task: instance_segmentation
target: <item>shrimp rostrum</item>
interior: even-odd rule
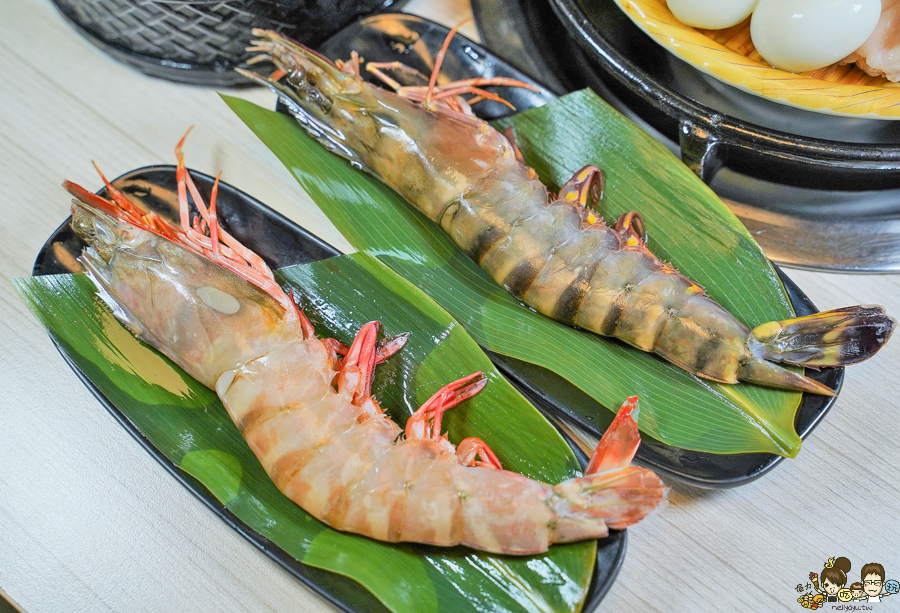
[[[206,208],[179,155],[178,179],[181,226],[139,210],[108,182],[109,201],[68,182],[65,187],[77,198],[72,207],[74,231],[88,243],[80,259],[102,298],[137,336],[173,360],[198,381],[215,390],[236,426],[276,486],[304,510],[332,527],[391,542],[411,541],[444,546],[462,545],[497,553],[526,554],[542,552],[555,543],[597,538],[637,522],[664,501],[667,489],[653,471],[629,465],[640,441],[632,413],[638,399],[629,399],[597,448],[584,476],[551,486],[502,469],[496,456],[481,439],[468,438],[455,447],[440,431],[442,413],[479,392],[487,381],[479,372],[441,388],[401,428],[384,414],[371,392],[374,366],[402,348],[404,337],[376,343],[378,322],[364,325],[349,348],[332,339],[317,339],[307,318],[278,285],[264,262],[217,225],[214,190]],[[190,219],[187,192],[191,193],[200,215]]]
[[[653,255],[647,248],[640,214],[624,213],[614,225],[608,225],[591,210],[602,193],[602,173],[593,165],[581,169],[554,195],[524,162],[513,140],[472,115],[468,103],[456,94],[470,92],[483,99],[487,96],[480,86],[495,84],[477,79],[435,86],[443,50],[437,56],[429,87],[396,87],[397,93],[370,85],[360,78],[358,62],[335,63],[272,31],[255,30],[256,61],[271,61],[277,68],[268,79],[244,70],[246,76],[272,88],[307,131],[332,151],[379,178],[440,227],[501,286],[535,310],[560,322],[619,339],[638,349],[654,353],[697,376],[723,383],[747,382],[832,396],[830,388],[775,363],[779,362],[815,368],[847,365],[869,358],[888,340],[896,322],[879,306],[855,306],[757,326],[752,330],[707,296],[702,288]]]

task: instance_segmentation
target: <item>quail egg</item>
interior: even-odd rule
[[[730,27],[741,22],[749,16],[757,3],[757,0],[667,0],[668,8],[678,20],[688,25],[704,29],[721,29]]]
[[[753,13],[751,24],[751,38],[756,49],[765,60],[776,67],[790,72],[802,72],[816,69],[839,61],[860,47],[874,31],[881,13],[881,0],[759,0]]]

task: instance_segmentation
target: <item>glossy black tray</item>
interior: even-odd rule
[[[302,564],[238,518],[219,502],[205,486],[166,458],[144,435],[88,378],[57,345],[59,351],[73,370],[103,405],[142,446],[177,479],[225,522],[314,591],[340,609],[349,612],[387,612],[386,608],[358,583],[343,576]],[[217,199],[217,216],[222,227],[265,259],[272,269],[313,262],[341,254],[338,250],[250,196],[226,183],[220,183]],[[177,212],[171,203],[177,202],[174,166],[152,166],[131,171],[114,180],[113,184],[133,201],[177,223]],[[598,541],[598,556],[583,611],[594,611],[616,578],[624,558],[627,542],[626,531],[611,531],[609,537]],[[86,245],[71,229],[68,219],[45,242],[34,264],[33,276],[72,273],[70,265]],[[191,170],[200,193],[208,202],[214,178]],[[563,433],[584,468],[588,457]],[[106,196],[105,188],[96,193]]]
[[[351,50],[357,50],[369,61],[400,61],[427,74],[434,50],[440,48],[448,28],[417,17],[399,14],[384,14],[366,18],[342,30],[323,44],[319,50],[333,59],[349,57]],[[765,453],[722,455],[695,452],[673,447],[645,437],[637,456],[639,462],[671,478],[707,488],[724,488],[744,484],[764,474],[782,460],[781,456]],[[560,377],[534,365],[491,354],[492,359],[510,380],[540,408],[549,414],[564,418],[597,437],[601,436],[612,419],[612,413],[603,409],[595,401]],[[525,81],[539,88],[538,92],[505,87],[499,92],[521,110],[541,105],[557,97],[554,91],[565,90],[566,86],[557,81],[546,87],[478,44],[459,35],[451,42],[442,71],[450,80],[484,76],[505,76]],[[804,439],[833,404],[834,398],[805,394],[795,418],[795,430]],[[783,272],[777,269],[797,314],[804,315],[818,311],[811,302]],[[806,372],[808,376],[838,391],[843,381],[843,368]],[[515,12],[511,5],[498,6],[499,0],[478,0],[473,4],[477,16],[492,7],[498,11],[492,18]],[[481,102],[472,109],[487,120],[512,113],[508,107],[495,103],[483,107]],[[551,23],[538,14],[524,12],[515,17],[535,28]],[[536,63],[532,66],[548,78],[554,76]],[[553,39],[548,39],[541,44],[552,47]]]

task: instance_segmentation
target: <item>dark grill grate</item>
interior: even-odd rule
[[[209,64],[234,61],[247,55],[244,50],[252,27],[261,27],[283,31],[291,30],[290,24],[267,17],[278,12],[278,7],[269,0],[196,1],[162,2],[151,0],[57,0],[58,6],[74,21],[96,37],[139,54],[177,62]]]
[[[278,30],[307,45],[316,46],[331,33],[362,15],[384,8],[401,4],[392,0],[53,0],[61,12],[90,40],[116,57],[150,74],[184,82],[213,85],[230,85],[244,82],[231,69],[251,57],[245,50],[254,27]]]

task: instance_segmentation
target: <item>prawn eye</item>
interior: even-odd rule
[[[306,79],[306,72],[302,66],[296,66],[294,70],[288,74],[285,78],[288,83],[296,87],[301,85]]]

